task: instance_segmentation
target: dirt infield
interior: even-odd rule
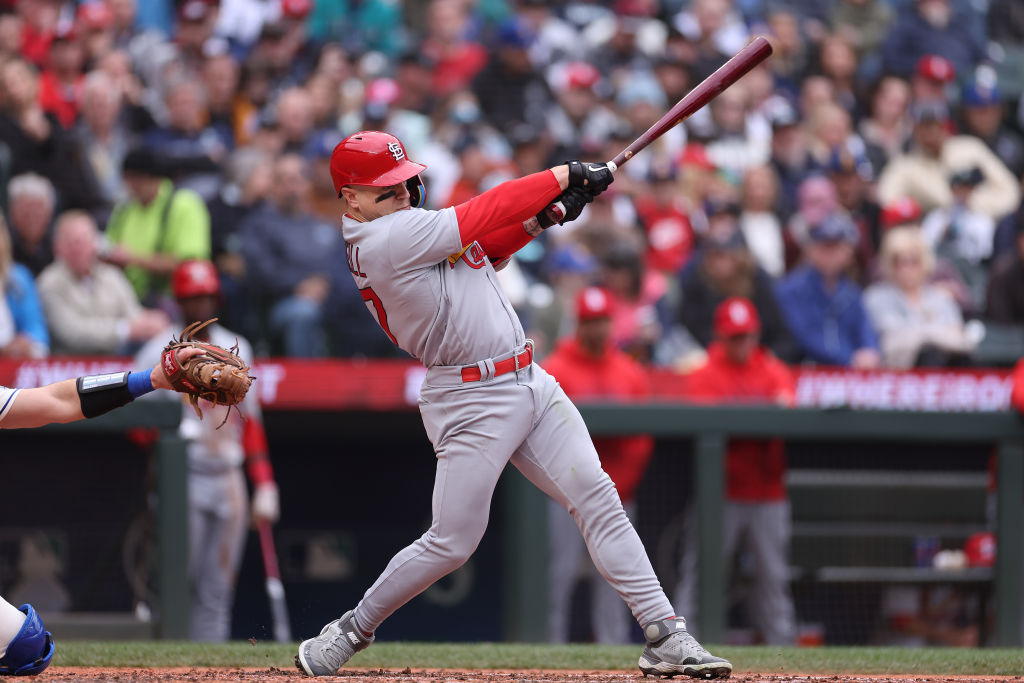
[[[345,670],[345,675],[318,679],[327,682],[368,683],[478,683],[486,682],[511,683],[618,683],[626,681],[643,681],[644,677],[639,672],[611,671],[551,671],[529,670],[509,671],[436,669],[357,669]],[[180,681],[191,683],[216,683],[220,681],[240,681],[244,683],[310,683],[311,679],[292,668],[269,667],[258,669],[220,668],[152,668],[52,667],[32,680],[39,681],[67,681],[71,683],[85,683],[89,681],[123,681],[133,683]],[[968,676],[884,675],[761,674],[739,672],[728,680],[740,683],[883,683],[887,682],[962,683],[989,681],[1022,681],[1022,676],[972,677]],[[680,677],[674,681],[690,681],[695,679]],[[648,678],[651,683],[658,679]]]

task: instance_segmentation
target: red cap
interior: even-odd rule
[[[748,299],[741,297],[731,297],[722,302],[717,308],[714,315],[714,333],[720,337],[728,337],[737,335],[754,333],[760,330],[760,320],[757,310]]]
[[[174,296],[180,299],[194,296],[207,295],[218,295],[220,291],[220,284],[218,274],[212,262],[203,260],[186,260],[179,264],[174,271],[172,278],[172,287]]]
[[[707,154],[706,148],[702,144],[696,143],[689,143],[685,147],[679,161],[681,166],[695,166],[704,170],[713,171],[716,167]]]
[[[361,131],[348,136],[335,147],[330,159],[330,170],[336,191],[340,195],[341,188],[350,184],[384,187],[396,184],[412,178],[425,170],[426,166],[408,160],[405,149],[400,140],[394,136],[380,131]]]
[[[879,218],[882,229],[887,229],[898,226],[903,224],[920,220],[922,213],[920,205],[914,199],[907,197],[903,197],[888,204],[881,210]]]
[[[600,79],[600,74],[598,70],[590,64],[578,61],[569,63],[565,68],[565,85],[566,89],[573,88],[591,89]]]
[[[964,551],[967,561],[969,567],[991,567],[994,565],[997,551],[996,536],[991,532],[979,532],[969,536],[964,545]]]
[[[98,1],[93,2],[87,2],[79,6],[77,11],[76,18],[79,23],[87,30],[100,30],[109,27],[113,21],[113,15],[106,2]]]
[[[613,305],[613,301],[611,293],[603,287],[590,286],[581,290],[577,296],[576,306],[577,320],[582,321],[611,317]]]
[[[285,18],[292,19],[304,19],[311,11],[313,7],[313,0],[282,0],[281,5],[282,13]]]
[[[925,55],[918,60],[915,71],[918,76],[928,79],[945,83],[953,81],[956,75],[955,69],[952,63],[947,59],[938,55]]]

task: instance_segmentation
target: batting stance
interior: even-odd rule
[[[665,596],[641,542],[625,514],[612,481],[603,469],[581,416],[554,379],[533,361],[533,348],[500,285],[494,269],[533,238],[543,227],[538,215],[552,202],[560,199],[566,210],[561,222],[576,219],[586,203],[613,182],[608,165],[572,162],[502,184],[463,204],[438,211],[422,210],[424,191],[419,175],[426,167],[410,161],[400,140],[384,132],[354,133],[336,146],[329,163],[336,190],[347,205],[342,224],[350,270],[376,321],[393,342],[423,362],[427,369],[419,400],[422,420],[437,457],[430,529],[395,556],[356,607],[301,644],[295,663],[309,675],[332,675],[356,653],[373,643],[375,630],[393,612],[442,577],[464,564],[482,539],[495,484],[508,461],[571,514],[582,533],[595,566],[628,605],[649,640],[638,664],[644,673],[714,678],[729,677],[732,664],[710,654],[691,636]]]
[[[97,416],[128,403],[140,396],[156,389],[172,389],[159,363],[150,370],[79,377],[37,388],[15,389],[0,386],[0,428],[31,428],[53,423],[66,423]],[[26,604],[17,609],[0,596],[0,675],[31,675],[40,673],[48,667],[55,649],[54,640],[31,605]],[[179,351],[179,363],[202,353],[198,348]]]

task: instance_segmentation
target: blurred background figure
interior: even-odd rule
[[[42,358],[49,354],[50,339],[42,308],[31,272],[27,267],[13,260],[10,236],[5,222],[0,221],[0,357],[23,358]]]
[[[632,401],[649,396],[649,381],[643,367],[611,343],[611,322],[614,303],[611,293],[601,287],[588,287],[580,291],[576,301],[577,328],[575,335],[562,338],[553,352],[544,360],[544,368],[556,378],[569,397],[575,401]],[[554,502],[548,503],[549,554],[548,583],[548,638],[550,642],[562,643],[570,641],[571,609],[573,589],[580,574],[580,566],[587,554],[583,538],[573,518]],[[627,514],[635,520],[635,496],[653,451],[653,440],[648,436],[598,437],[594,442],[603,467],[614,483]],[[586,562],[591,611],[590,625],[595,643],[617,644],[630,642],[632,620],[620,597],[598,574],[591,562]]]
[[[224,641],[229,638],[234,589],[250,519],[276,522],[280,516],[279,494],[270,462],[257,391],[250,391],[237,408],[215,405],[201,400],[202,420],[187,401],[182,402],[181,436],[188,441],[189,571],[191,611],[189,636],[192,640],[213,642]],[[158,362],[164,345],[185,326],[218,317],[220,286],[215,268],[210,261],[188,260],[181,263],[172,274],[173,292],[181,312],[181,318],[157,333],[135,356],[135,367],[148,367]],[[198,332],[197,339],[228,348],[238,345],[240,357],[250,364],[253,358],[250,342],[214,322]],[[249,505],[243,466],[253,487],[252,501]]]
[[[737,553],[750,554],[753,588],[747,608],[759,642],[774,644],[793,644],[796,637],[796,617],[789,586],[789,545],[792,525],[785,483],[786,462],[783,442],[778,439],[771,440],[729,439],[726,453],[726,500],[723,512],[721,546],[730,568]],[[707,362],[685,377],[685,394],[688,400],[700,403],[727,403],[792,405],[795,398],[795,383],[790,371],[766,349],[759,344],[760,326],[757,310],[747,298],[731,297],[723,301],[714,311],[714,342],[709,346]],[[684,529],[684,548],[678,587],[674,604],[677,612],[688,615],[688,623],[696,623],[698,602],[696,522],[691,508]]]
[[[106,240],[109,246],[102,257],[108,262],[123,267],[141,302],[149,307],[162,306],[171,308],[169,283],[170,275],[181,261],[195,258],[208,259],[210,254],[210,231],[209,214],[201,198],[189,189],[176,189],[166,173],[162,160],[154,150],[142,147],[129,151],[122,164],[123,176],[130,198],[116,206],[106,229]]]
[[[142,308],[131,285],[120,269],[100,261],[98,257],[99,233],[91,216],[80,210],[70,210],[57,219],[54,237],[55,262],[46,268],[38,277],[38,288],[56,353],[89,355],[94,354],[131,354],[152,337],[167,328],[170,319],[163,311]]]
[[[912,228],[894,228],[885,235],[879,259],[883,280],[868,287],[864,294],[864,305],[879,336],[883,364],[888,367],[901,368],[963,364],[977,341],[965,328],[960,309],[946,289],[928,283],[935,267],[935,255],[920,231]]]
[[[27,173],[12,178],[7,186],[8,206],[14,260],[27,267],[35,277],[53,261],[53,253],[51,235],[51,225],[55,210],[56,198],[53,186],[46,178],[34,173]]]
[[[861,290],[845,273],[853,263],[854,249],[859,237],[855,227],[845,215],[833,212],[810,230],[804,254],[805,264],[792,272],[778,283],[776,295],[784,317],[805,361],[867,369],[878,367],[881,361],[876,333],[864,309]]]

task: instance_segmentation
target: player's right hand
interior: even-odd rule
[[[572,160],[567,162],[569,170],[569,177],[568,186],[583,189],[595,197],[607,189],[614,179],[612,172],[606,163],[598,163],[582,162],[578,160]]]

